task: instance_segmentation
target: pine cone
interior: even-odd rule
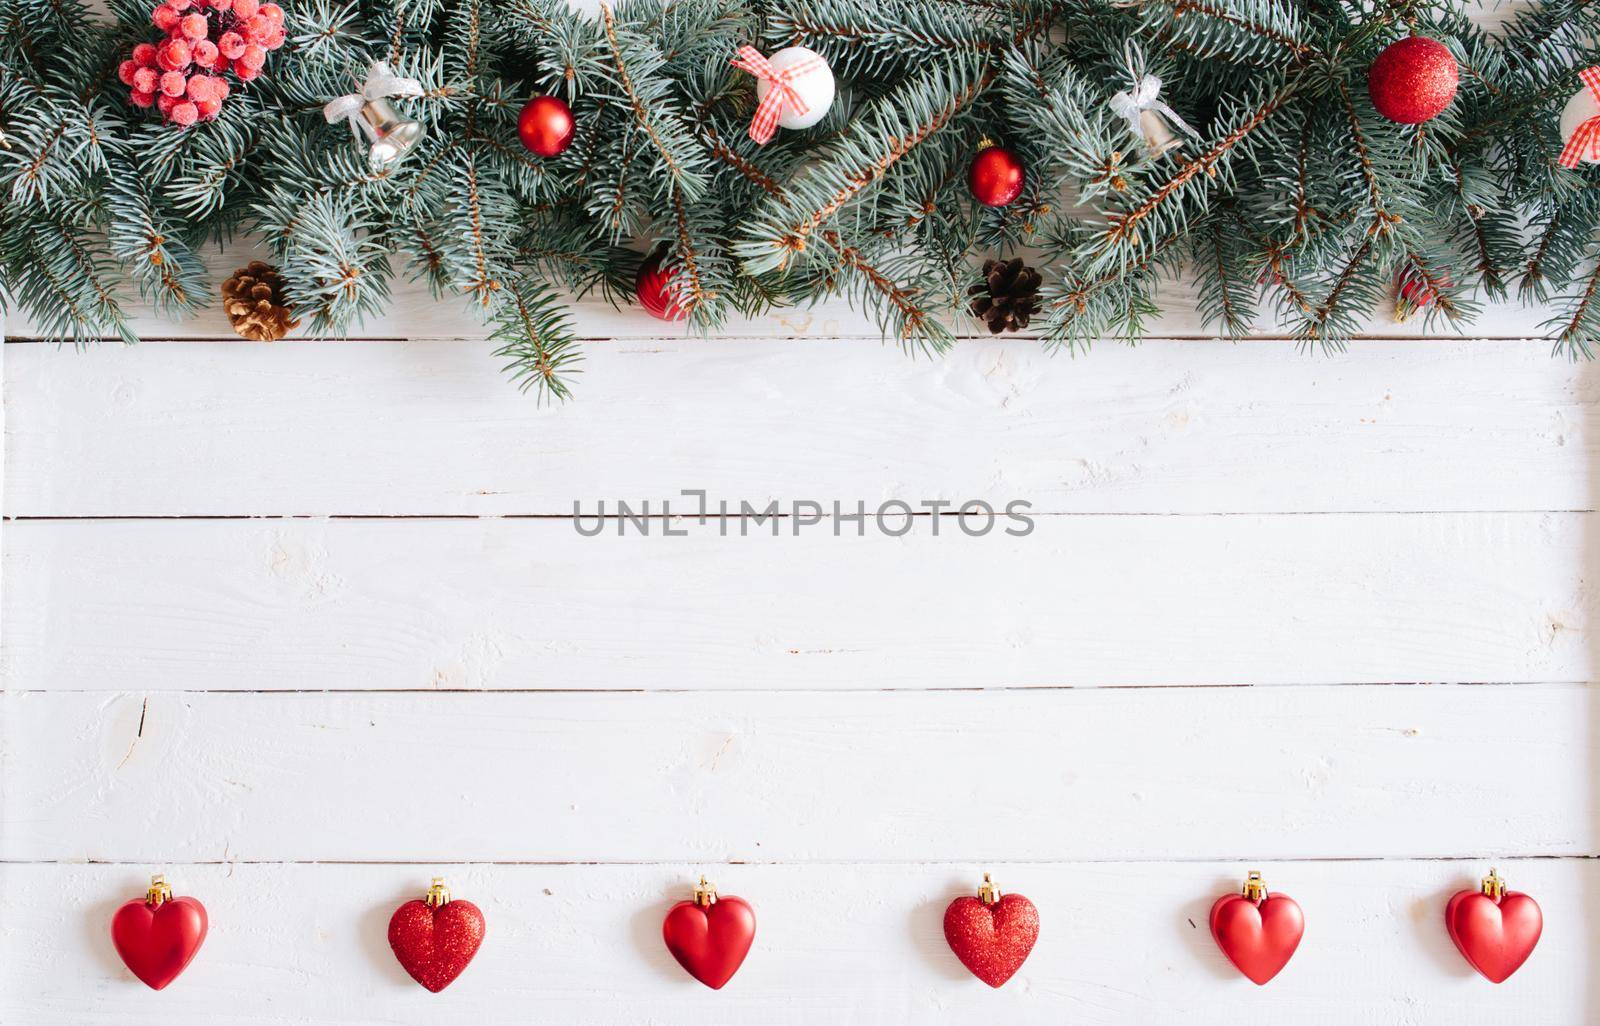
[[[241,337],[253,341],[274,341],[281,338],[300,321],[291,317],[291,312],[284,300],[282,279],[276,269],[262,261],[252,261],[248,266],[238,270],[222,284],[223,306],[233,328]]]
[[[1043,280],[1037,271],[1024,265],[1020,257],[1007,261],[987,260],[983,267],[983,280],[971,288],[970,313],[985,321],[991,334],[1025,329],[1038,305],[1038,291]]]

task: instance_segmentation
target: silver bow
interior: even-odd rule
[[[358,142],[365,123],[359,115],[364,105],[370,102],[396,96],[420,96],[424,94],[421,83],[415,79],[396,76],[384,61],[374,61],[370,67],[361,92],[343,95],[328,102],[322,110],[329,124],[347,119]]]
[[[1199,139],[1199,134],[1178,116],[1159,96],[1161,84],[1160,78],[1154,75],[1144,75],[1137,83],[1133,91],[1120,91],[1111,98],[1110,106],[1113,113],[1127,122],[1130,131],[1138,138],[1144,139],[1146,134],[1141,123],[1141,113],[1148,110],[1162,114],[1172,125],[1192,138]]]

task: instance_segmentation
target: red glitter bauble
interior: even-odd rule
[[[1210,929],[1218,946],[1233,965],[1244,975],[1258,985],[1264,985],[1281,971],[1297,949],[1304,932],[1303,914],[1297,903],[1287,896],[1262,892],[1258,898],[1237,894],[1224,895],[1215,902],[1210,913]]]
[[[554,157],[565,151],[571,144],[575,131],[575,123],[569,106],[560,98],[552,96],[538,96],[528,101],[520,112],[518,120],[518,133],[522,143],[530,151],[542,157]]]
[[[208,920],[204,907],[195,899],[187,897],[169,897],[158,902],[145,898],[132,900],[121,906],[112,919],[111,930],[114,947],[131,972],[152,989],[161,990],[180,975],[196,955],[207,934]]]
[[[755,919],[752,907],[740,897],[718,897],[709,907],[695,900],[682,901],[672,907],[663,921],[663,939],[670,952],[680,965],[696,979],[712,989],[720,989],[730,980],[740,967],[752,945],[755,929]]]
[[[1003,146],[991,145],[981,149],[969,168],[969,187],[972,194],[979,202],[991,207],[1003,207],[1011,203],[1021,194],[1025,180],[1024,168],[1019,156]]]
[[[1389,120],[1404,124],[1419,124],[1434,118],[1449,106],[1457,90],[1459,74],[1457,62],[1446,46],[1434,39],[1414,35],[1397,41],[1384,49],[1370,67],[1368,77],[1370,97],[1377,111]]]
[[[987,985],[998,988],[1014,975],[1029,955],[1039,935],[1040,919],[1036,907],[1025,897],[1018,894],[1006,894],[991,903],[969,895],[958,898],[948,906],[944,918],[944,931],[947,942],[964,966]]]
[[[447,900],[435,906],[424,900],[411,900],[400,906],[391,918],[388,930],[388,940],[398,961],[410,976],[431,992],[440,992],[462,973],[478,951],[484,937],[486,926],[482,912],[471,902],[462,900]]]
[[[636,295],[641,306],[654,317],[666,321],[681,321],[687,316],[687,312],[680,303],[670,286],[674,276],[672,272],[663,269],[665,250],[658,250],[641,265],[636,277]]]

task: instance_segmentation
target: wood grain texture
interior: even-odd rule
[[[0,855],[15,860],[765,861],[911,861],[1387,857],[1600,854],[1585,766],[1595,765],[1594,692],[1586,685],[1523,687],[1341,687],[949,692],[658,694],[11,694],[6,701],[10,751]]]
[[[40,690],[497,689],[844,689],[1061,685],[1588,681],[1588,636],[1597,586],[1575,558],[1597,514],[1486,514],[1161,517],[1039,517],[1029,537],[966,537],[951,524],[920,521],[907,536],[834,537],[819,525],[812,533],[721,537],[715,524],[678,536],[581,537],[566,519],[13,521],[6,529],[3,657],[13,687]]]
[[[1281,343],[1154,342],[1138,348],[1109,347],[1078,360],[1048,356],[1033,342],[974,344],[938,360],[912,360],[892,348],[855,341],[797,339],[747,342],[617,342],[592,345],[576,401],[552,408],[514,391],[486,346],[476,343],[200,343],[68,351],[40,345],[10,346],[5,395],[12,412],[6,510],[12,516],[348,514],[571,514],[574,500],[679,500],[682,489],[706,489],[714,501],[831,500],[1026,500],[1044,512],[1182,512],[1560,510],[1592,508],[1583,467],[1595,457],[1600,379],[1590,367],[1553,359],[1541,342],[1359,342],[1343,357],[1307,355]]]
[[[1041,940],[1017,977],[996,992],[967,975],[944,945],[939,923],[946,902],[973,889],[980,867],[934,865],[717,867],[720,888],[753,901],[758,921],[756,945],[739,975],[721,992],[708,991],[681,973],[660,944],[659,919],[704,867],[697,864],[632,866],[443,866],[456,893],[483,906],[489,925],[483,950],[464,975],[442,995],[429,995],[401,974],[384,941],[386,918],[397,904],[420,893],[436,866],[167,866],[178,891],[201,897],[211,914],[212,934],[187,974],[157,996],[121,969],[104,926],[116,904],[143,891],[143,866],[0,866],[7,902],[6,987],[0,990],[0,1019],[30,1026],[145,1026],[226,1022],[243,1026],[347,1026],[426,1022],[446,1026],[515,1020],[582,1026],[710,1026],[784,1022],[956,1024],[993,1021],[1025,1026],[1181,1023],[1197,1026],[1279,1026],[1284,1023],[1360,1023],[1365,1026],[1552,1024],[1581,1022],[1599,1004],[1591,982],[1600,864],[1590,860],[1502,861],[1499,870],[1546,907],[1546,931],[1531,961],[1499,988],[1475,976],[1450,946],[1441,917],[1446,898],[1487,869],[1477,862],[1250,863],[1307,910],[1307,936],[1295,959],[1273,983],[1259,989],[1232,971],[1213,946],[1204,919],[1212,899],[1238,886],[1244,863],[993,865],[1001,882],[1040,905]]]

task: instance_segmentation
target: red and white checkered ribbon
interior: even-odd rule
[[[820,67],[825,67],[825,62],[818,56],[807,57],[781,71],[776,70],[754,46],[741,46],[732,62],[734,66],[770,83],[771,87],[758,105],[749,128],[749,137],[758,144],[766,144],[775,134],[778,121],[785,106],[800,116],[809,113],[809,107],[791,83],[808,75]]]
[[[1562,167],[1575,168],[1584,158],[1592,161],[1600,159],[1600,116],[1594,116],[1583,121],[1566,141],[1558,161]],[[1579,77],[1596,101],[1600,103],[1600,66],[1593,66],[1580,71]]]

